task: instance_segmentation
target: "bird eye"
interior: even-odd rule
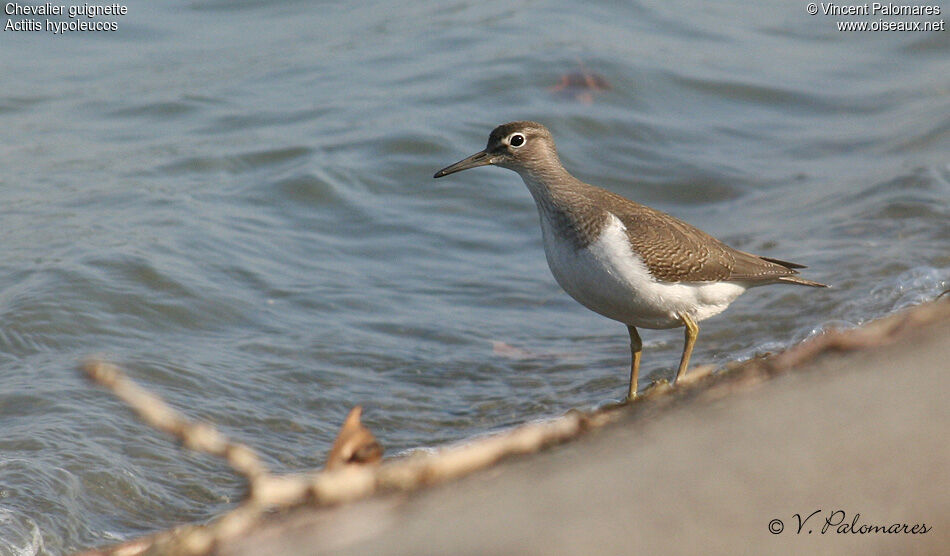
[[[525,137],[519,133],[515,133],[510,136],[508,141],[509,145],[516,148],[524,145],[525,141]]]

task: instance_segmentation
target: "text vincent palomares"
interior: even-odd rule
[[[873,2],[875,3],[853,4],[820,3],[823,15],[832,15],[836,16],[847,15],[859,15],[902,16],[941,15],[940,5],[903,5]]]

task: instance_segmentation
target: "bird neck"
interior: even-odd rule
[[[549,164],[536,168],[520,168],[518,171],[540,210],[544,213],[550,213],[563,207],[571,201],[585,185],[574,177],[559,163]]]
[[[555,166],[547,166],[541,171],[530,171],[526,169],[520,173],[536,203],[542,223],[542,231],[545,236],[548,230],[552,230],[558,236],[571,242],[576,250],[585,247],[597,240],[610,214],[592,202],[592,195],[597,189],[573,177],[559,164]]]

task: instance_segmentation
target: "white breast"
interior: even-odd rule
[[[540,217],[546,257],[550,268],[559,285],[576,300],[588,308],[609,318],[634,326],[648,328],[670,328],[683,325],[678,314],[688,314],[697,322],[721,312],[747,288],[743,284],[731,282],[660,283],[650,274],[642,259],[631,250],[623,223],[611,213],[598,239],[585,248],[576,249],[569,240],[558,235],[544,214]]]

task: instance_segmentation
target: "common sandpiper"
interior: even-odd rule
[[[528,120],[502,124],[492,131],[485,149],[436,172],[435,178],[480,166],[494,165],[513,170],[521,176],[538,208],[546,259],[558,284],[579,303],[600,314],[625,324],[630,337],[631,363],[628,399],[636,398],[642,341],[636,328],[664,329],[685,326],[685,344],[673,385],[687,369],[699,329],[697,323],[721,312],[749,287],[773,284],[790,284],[814,287],[828,286],[797,276],[802,265],[736,250],[695,227],[658,210],[636,203],[609,191],[578,180],[562,166],[551,133],[543,125]]]

